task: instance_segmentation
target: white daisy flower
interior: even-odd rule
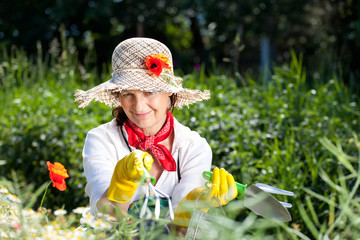
[[[6,193],[8,194],[6,195],[9,201],[13,202],[14,203],[21,203],[21,201],[17,196],[10,193]]]
[[[72,212],[78,214],[82,214],[90,210],[90,208],[88,207],[77,207],[77,208],[72,210]]]
[[[9,193],[8,189],[7,188],[3,186],[3,187],[0,188],[0,193],[5,194]]]
[[[56,216],[65,215],[67,214],[67,211],[64,209],[59,209],[55,211],[54,212],[55,217]]]

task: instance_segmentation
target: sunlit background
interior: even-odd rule
[[[360,185],[360,66],[360,2],[353,0],[301,0],[297,1],[281,0],[237,0],[168,0],[100,0],[96,1],[74,0],[53,0],[31,1],[0,0],[0,235],[1,239],[45,239],[49,236],[65,238],[94,239],[112,238],[117,239],[160,239],[155,231],[137,231],[139,224],[147,224],[139,219],[113,226],[109,219],[96,219],[87,213],[88,198],[83,194],[86,182],[82,166],[82,150],[86,135],[89,130],[112,119],[111,108],[95,102],[80,110],[74,102],[75,89],[88,89],[111,78],[111,56],[116,44],[130,37],[152,37],[166,44],[172,50],[176,75],[183,77],[183,87],[211,91],[211,99],[173,111],[177,120],[196,131],[208,141],[213,151],[213,164],[232,173],[236,181],[245,184],[263,183],[295,192],[295,197],[275,196],[280,200],[294,204],[289,210],[293,220],[283,225],[260,217],[243,208],[242,201],[233,201],[225,210],[228,216],[213,226],[214,231],[223,230],[224,239],[360,239],[359,189]],[[50,182],[46,161],[62,163],[68,172],[65,191],[60,191],[47,184]],[[214,239],[210,232],[204,239]],[[50,186],[44,199],[45,186]]]

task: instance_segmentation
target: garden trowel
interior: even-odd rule
[[[267,192],[285,195],[291,196],[295,195],[292,192],[280,189],[264,184],[257,184],[248,186],[236,182],[238,193],[237,198],[244,200],[244,206],[248,208],[257,215],[262,216],[269,219],[278,221],[285,222],[291,221],[291,216],[286,207],[291,207],[291,204],[279,201]],[[203,174],[204,179],[211,181],[212,179],[212,172],[208,171],[204,171]]]

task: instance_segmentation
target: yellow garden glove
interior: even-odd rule
[[[216,207],[218,204],[217,200],[212,197],[214,197],[218,198],[220,202],[221,205],[225,205],[236,197],[238,193],[235,181],[232,175],[228,173],[225,169],[221,168],[219,171],[219,168],[215,168],[213,172],[212,178],[212,182],[209,187],[210,187],[210,191],[208,191],[205,195],[205,199],[207,200],[211,200],[212,202],[212,206]]]
[[[123,203],[130,201],[138,186],[141,177],[144,173],[144,166],[149,172],[152,166],[153,160],[152,156],[148,153],[140,150],[135,150],[125,157],[119,161],[115,167],[114,171],[108,191],[107,196],[108,199],[116,202]]]
[[[218,207],[219,205],[217,201],[214,197],[218,198],[221,205],[225,205],[236,197],[238,193],[236,185],[233,176],[224,169],[215,168],[212,175],[212,181],[207,187],[203,186],[195,188],[184,197],[179,203],[174,212],[174,219],[173,223],[179,226],[187,227],[194,207],[201,208],[202,211],[207,212],[208,208],[213,207]]]

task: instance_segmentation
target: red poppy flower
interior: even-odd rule
[[[149,55],[146,59],[146,65],[149,70],[156,76],[159,76],[161,73],[163,68],[170,69],[171,69],[171,65],[170,67],[171,62],[169,61],[169,57],[166,56],[162,54],[151,54],[153,55]]]
[[[67,171],[64,166],[60,163],[56,162],[53,164],[48,161],[47,160],[48,171],[49,169],[49,174],[50,178],[53,183],[53,187],[56,187],[58,190],[63,191],[66,189],[66,185],[65,178],[68,178],[69,176],[67,173]]]

